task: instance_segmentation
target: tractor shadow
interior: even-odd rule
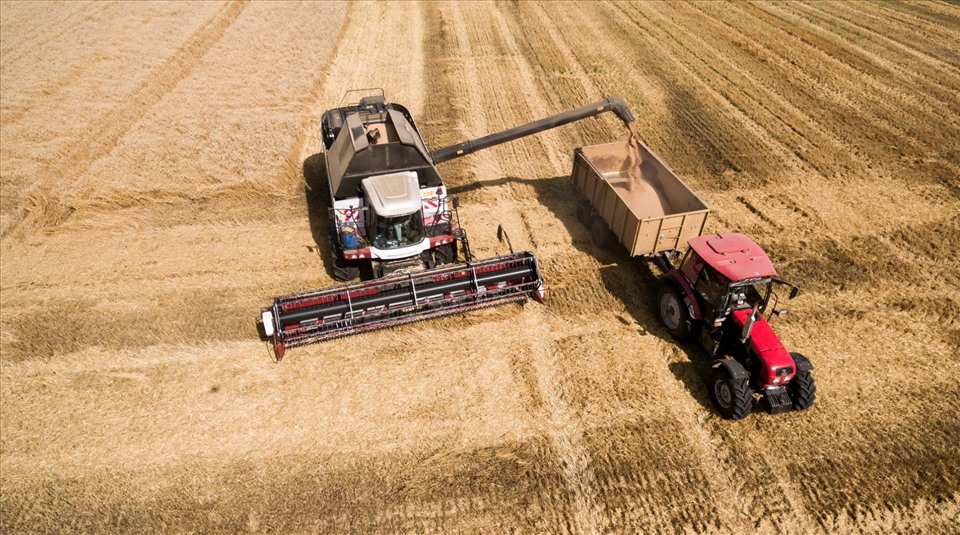
[[[500,179],[473,183],[449,188],[449,193],[468,198],[477,190],[513,184],[526,184],[533,188],[538,202],[552,212],[572,238],[572,245],[581,252],[593,256],[601,263],[600,277],[604,286],[609,293],[622,301],[630,317],[621,320],[627,324],[631,318],[642,332],[651,334],[676,347],[686,355],[685,361],[671,363],[667,365],[672,374],[681,382],[695,400],[708,410],[714,411],[706,385],[709,369],[707,357],[695,342],[677,343],[660,323],[654,311],[653,297],[657,289],[659,276],[657,269],[648,263],[630,256],[625,248],[619,243],[604,250],[594,245],[591,239],[589,229],[576,218],[576,206],[583,197],[574,187],[568,174],[556,177],[540,179],[526,179],[515,177],[505,177]],[[544,276],[549,280],[551,275],[547,271]]]
[[[323,153],[317,153],[306,158],[303,162],[302,168],[304,183],[304,192],[311,232],[315,246],[310,250],[317,253],[321,259],[328,275],[333,273],[333,259],[330,240],[331,224],[328,210],[330,205],[330,198],[325,173],[325,158]]]

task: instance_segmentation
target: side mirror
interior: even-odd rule
[[[793,286],[791,290],[789,295],[789,299],[793,299],[798,295],[799,291],[799,287],[795,286]]]
[[[502,243],[503,241],[503,237],[504,231],[502,225],[503,224],[499,224],[497,230],[497,237],[498,241]]]
[[[455,210],[459,208],[459,198],[458,196],[454,196],[452,199],[452,205]]]

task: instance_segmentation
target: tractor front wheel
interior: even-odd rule
[[[752,391],[746,378],[739,379],[732,377],[722,366],[712,370],[709,383],[711,398],[717,410],[724,419],[738,420],[747,416],[751,412],[753,402]]]
[[[790,395],[795,410],[804,410],[812,406],[816,398],[816,388],[812,374],[809,370],[798,370],[788,387],[788,391]]]
[[[655,302],[657,316],[669,333],[678,341],[685,341],[691,337],[691,319],[688,311],[677,287],[671,280],[665,279],[660,283]]]

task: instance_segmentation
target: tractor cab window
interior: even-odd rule
[[[373,224],[373,236],[372,241],[374,246],[380,249],[387,249],[404,247],[420,243],[423,239],[423,220],[420,212],[416,212],[407,215],[391,217],[375,216]]]
[[[765,307],[771,291],[771,281],[768,280],[745,284],[731,285],[729,301],[729,307],[732,310],[747,309],[752,309],[757,305],[762,312]]]
[[[718,273],[705,266],[701,270],[696,283],[696,289],[704,299],[707,308],[712,308],[718,311],[722,310],[725,303],[728,281]]]

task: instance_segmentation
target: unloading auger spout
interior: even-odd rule
[[[626,125],[635,119],[626,102],[621,97],[611,97],[606,99],[529,123],[476,139],[466,141],[431,152],[434,165],[469,154],[473,152],[535,134],[607,112],[614,112]]]

